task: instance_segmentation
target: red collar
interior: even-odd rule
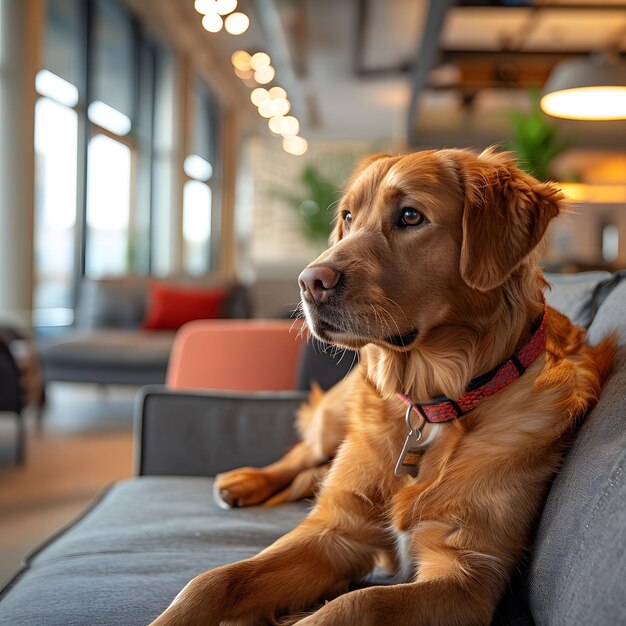
[[[466,393],[455,401],[445,396],[437,396],[429,402],[419,403],[414,402],[408,397],[402,394],[398,394],[401,399],[428,422],[435,423],[447,422],[458,418],[474,409],[486,398],[496,393],[519,378],[545,348],[546,342],[547,308],[535,323],[535,328],[528,342],[507,360],[485,374],[472,380],[467,387]]]

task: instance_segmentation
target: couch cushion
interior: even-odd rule
[[[95,280],[83,279],[80,286],[79,304],[76,313],[76,323],[78,327],[87,329],[104,327],[111,328],[135,328],[139,326],[144,315],[147,301],[147,278],[130,276],[126,277]]]
[[[83,365],[114,364],[121,367],[140,367],[155,364],[167,363],[174,336],[174,332],[152,332],[136,330],[102,330],[86,332],[82,331],[70,332],[60,338],[42,346],[41,353],[48,363],[78,364]]]
[[[591,322],[595,313],[595,307],[594,296],[603,291],[601,285],[613,281],[613,275],[608,272],[599,271],[595,272],[586,272],[574,274],[544,274],[550,286],[546,291],[546,299],[547,303],[569,317],[577,325],[587,328]]]
[[[626,608],[624,604],[624,582],[626,575],[626,484],[624,480],[624,466],[626,458],[626,280],[622,280],[606,297],[589,328],[589,341],[595,344],[614,329],[619,333],[620,345],[613,372],[605,386],[598,404],[583,423],[577,438],[552,486],[539,526],[532,558],[529,585],[530,606],[537,625],[566,625],[583,624],[606,625],[626,624]]]
[[[144,477],[115,484],[104,496],[101,502],[68,531],[29,560],[25,571],[2,595],[0,601],[0,626],[67,626],[106,625],[145,626],[160,613],[191,578],[208,569],[252,556],[294,527],[305,516],[308,506],[304,503],[282,505],[280,509],[258,508],[220,510],[211,497],[212,481],[201,478],[160,478]]]
[[[156,332],[152,331],[104,329],[95,331],[71,331],[54,340],[41,344],[39,351],[46,381],[88,382],[106,384],[156,384],[164,382],[170,352],[174,336],[174,332]]]
[[[177,330],[184,324],[191,321],[203,319],[215,319],[223,317],[222,311],[227,292],[222,289],[213,289],[185,287],[162,283],[151,285],[149,293],[149,304],[141,326],[144,330]]]

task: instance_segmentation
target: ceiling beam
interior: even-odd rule
[[[452,62],[515,63],[546,64],[553,65],[562,60],[569,59],[576,56],[587,56],[596,52],[596,50],[528,50],[522,49],[510,50],[506,49],[494,50],[483,50],[441,49],[439,56],[439,63]],[[356,72],[359,77],[365,79],[374,79],[410,73],[414,64],[407,61],[393,65],[374,67],[360,67]],[[626,60],[626,51],[619,51],[618,55]]]
[[[491,62],[500,60],[505,61],[520,61],[527,60],[531,62],[543,61],[553,63],[576,56],[587,56],[597,52],[597,50],[531,50],[519,49],[511,50],[506,48],[498,50],[485,50],[471,49],[467,50],[457,49],[441,49],[441,59],[444,61],[487,61]],[[626,55],[626,51],[619,51],[616,53],[622,57]]]
[[[363,62],[366,46],[366,35],[368,24],[370,17],[369,4],[369,0],[356,0],[356,29],[354,41],[354,55],[353,62],[354,72],[358,77],[363,77],[385,73],[390,73],[390,68],[376,68],[372,71],[367,68]],[[391,72],[396,71],[395,68],[391,68]]]
[[[624,5],[589,1],[588,3],[546,3],[539,1],[529,0],[521,2],[502,2],[504,1],[459,0],[457,4],[460,8],[477,9],[525,9],[542,10],[587,11],[591,10],[610,11],[619,11],[624,9]]]
[[[300,82],[296,76],[292,59],[279,12],[274,0],[255,0],[254,5],[256,14],[266,37],[266,49],[272,60],[272,64],[276,71],[277,82],[286,90],[291,104],[291,115],[295,115],[301,121],[311,121],[303,119],[307,112]]]
[[[407,140],[410,146],[416,143],[415,130],[415,125],[420,95],[428,81],[430,71],[434,68],[438,60],[439,50],[439,40],[445,17],[449,8],[456,4],[455,0],[430,0],[427,13],[420,36],[415,56],[415,62],[413,66],[411,93],[407,115]]]

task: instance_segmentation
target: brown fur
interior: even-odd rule
[[[207,572],[190,582],[155,625],[266,624],[335,597],[298,623],[304,625],[487,625],[517,561],[527,546],[529,531],[540,510],[547,483],[554,474],[580,420],[595,403],[614,356],[610,339],[593,349],[586,344],[584,332],[554,310],[548,309],[547,346],[523,376],[456,421],[423,427],[428,444],[416,478],[395,476],[392,470],[406,435],[403,404],[396,395],[400,391],[421,402],[440,394],[459,398],[472,378],[493,368],[526,341],[533,321],[542,311],[544,282],[537,265],[538,247],[549,220],[560,211],[560,192],[517,170],[510,157],[489,151],[478,157],[466,151],[446,150],[372,159],[356,172],[339,207],[334,245],[311,265],[328,265],[343,274],[342,281],[325,304],[316,305],[304,294],[308,325],[319,338],[362,351],[359,369],[343,382],[343,397],[347,399],[348,433],[333,463],[311,514],[294,530],[255,557]],[[408,561],[406,583],[342,593],[349,583],[366,575],[382,552],[395,567]],[[429,220],[423,227],[400,228],[397,217],[405,206],[421,210]],[[407,347],[394,347],[387,338],[416,331],[416,339]],[[343,217],[348,210],[352,215],[351,225]]]

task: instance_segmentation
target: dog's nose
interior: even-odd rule
[[[315,266],[305,268],[301,273],[298,280],[301,290],[304,295],[309,294],[316,304],[320,304],[326,301],[337,284],[340,278],[341,274],[332,268],[327,266]]]

